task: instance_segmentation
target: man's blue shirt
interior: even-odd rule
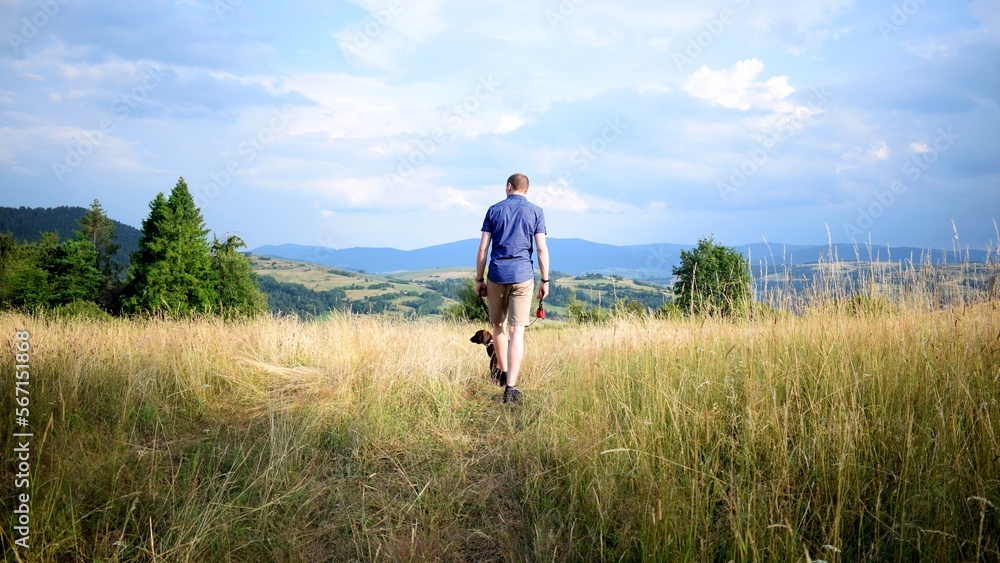
[[[511,194],[506,199],[491,206],[487,212],[481,231],[491,233],[491,248],[488,278],[496,283],[510,284],[528,281],[534,278],[532,255],[534,248],[534,235],[546,233],[544,215],[541,208],[529,202],[522,194]]]

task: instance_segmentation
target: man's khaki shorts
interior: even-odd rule
[[[487,279],[487,298],[490,320],[494,326],[502,324],[506,318],[511,326],[527,326],[530,322],[530,312],[534,279],[523,282],[512,284],[499,284]]]

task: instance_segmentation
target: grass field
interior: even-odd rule
[[[913,306],[867,312],[829,306],[755,322],[692,318],[669,320],[625,318],[596,326],[540,322],[528,330],[522,405],[502,405],[498,388],[489,385],[484,349],[467,342],[477,325],[373,316],[336,316],[318,323],[268,318],[240,324],[205,320],[90,321],[0,314],[0,332],[12,343],[17,330],[30,332],[32,461],[30,550],[13,551],[14,466],[6,464],[2,481],[3,545],[6,561],[685,561],[997,561],[1000,553],[1000,309],[996,301],[945,310]],[[6,459],[14,457],[14,414],[8,409],[0,422]],[[13,398],[12,354],[5,354],[1,388],[8,406]]]
[[[430,291],[425,287],[404,283],[382,276],[347,271],[309,263],[270,257],[266,261],[259,256],[251,256],[251,262],[257,275],[269,275],[281,282],[300,284],[312,290],[323,290],[339,288],[345,288],[350,298],[355,299],[400,291],[420,294]],[[392,287],[376,289],[349,289],[353,286],[361,287],[389,283]],[[399,279],[407,280],[411,278],[404,277]]]
[[[372,277],[365,275],[320,265],[274,257],[266,257],[250,255],[251,264],[258,275],[270,275],[280,282],[301,284],[312,290],[324,290],[348,286],[359,283],[365,283],[364,279]],[[383,278],[377,278],[374,282],[384,282]]]

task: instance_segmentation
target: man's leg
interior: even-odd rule
[[[502,373],[508,370],[508,346],[507,323],[509,299],[509,286],[495,283],[491,280],[487,280],[487,298],[490,321],[492,326],[494,350],[498,361],[498,367]],[[500,385],[504,383],[502,375]]]
[[[520,400],[521,394],[516,388],[524,352],[524,345],[525,329],[529,322],[533,280],[512,285],[509,302],[510,320],[509,324],[507,348],[507,375],[505,395],[505,402],[516,402]]]
[[[497,357],[499,369],[503,372],[507,372],[509,368],[508,355],[508,337],[506,333],[506,322],[497,325],[493,324],[493,337],[494,351]]]
[[[504,347],[507,351],[507,385],[512,387],[516,386],[524,351],[524,344],[525,326],[511,326],[509,330],[510,335],[508,344],[505,337]],[[496,348],[499,355],[499,348]]]

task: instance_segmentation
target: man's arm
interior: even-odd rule
[[[475,283],[476,292],[481,296],[486,296],[486,286],[484,274],[487,259],[487,255],[491,240],[491,233],[484,231],[482,235],[476,258],[476,285]]]
[[[537,295],[540,300],[549,295],[549,254],[548,252],[545,233],[538,233],[534,235],[538,257],[539,267],[542,282],[538,289]]]

